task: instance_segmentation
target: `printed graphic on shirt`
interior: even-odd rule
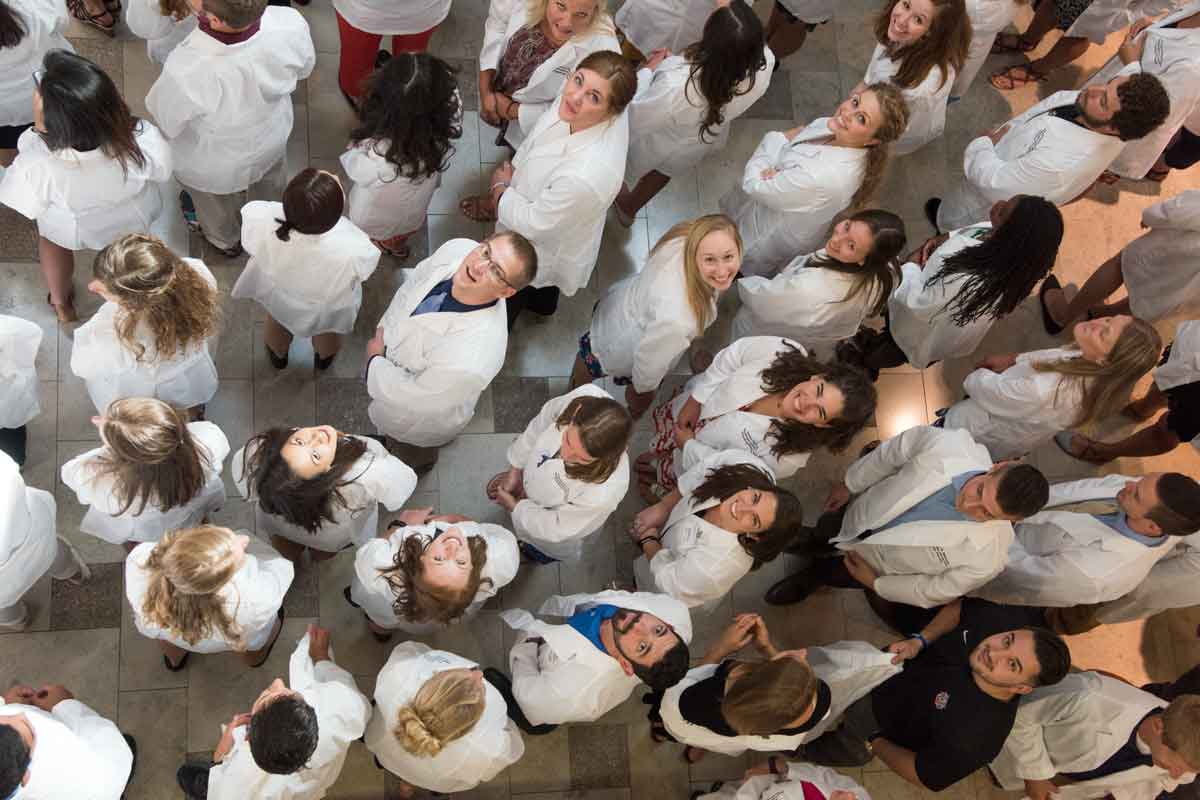
[[[945,709],[948,705],[950,697],[949,693],[945,691],[941,691],[935,696],[934,703],[936,709],[940,711]]]

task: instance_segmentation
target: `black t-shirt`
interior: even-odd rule
[[[974,681],[968,657],[977,644],[992,635],[1030,624],[1027,609],[1000,606],[980,600],[964,599],[959,626],[906,665],[903,671],[872,691],[872,709],[884,738],[915,752],[915,773],[926,787],[934,791],[943,790],[993,760],[1000,751],[1013,725],[1018,705],[1017,698],[1005,703],[983,692]]]
[[[719,665],[713,675],[686,688],[680,695],[679,708],[681,716],[690,723],[704,727],[721,736],[734,737],[739,735],[724,718],[721,709],[725,691],[725,684],[732,668],[738,664],[735,660],[728,659]],[[818,681],[817,703],[810,718],[802,725],[777,731],[775,735],[788,736],[800,734],[810,730],[825,718],[831,705],[831,690],[824,681]]]

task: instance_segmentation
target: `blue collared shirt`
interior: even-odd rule
[[[600,636],[600,629],[603,622],[613,617],[620,608],[607,604],[590,605],[583,610],[577,612],[566,620],[567,624],[589,639],[599,650],[606,651]]]
[[[956,508],[956,499],[966,482],[977,475],[984,474],[983,470],[962,473],[952,478],[950,484],[934,493],[894,518],[889,522],[873,530],[873,534],[903,524],[926,521],[971,521]]]
[[[1168,540],[1168,536],[1148,536],[1138,533],[1129,527],[1127,515],[1123,512],[1114,512],[1116,513],[1094,515],[1096,519],[1100,521],[1121,535],[1125,537],[1148,547],[1156,547],[1162,545]]]

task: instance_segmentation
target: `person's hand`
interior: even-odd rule
[[[1011,367],[1016,364],[1016,354],[998,354],[986,357],[976,365],[976,368],[989,370],[998,373],[1002,373]]]
[[[213,753],[213,761],[218,763],[222,761],[232,748],[234,743],[234,731],[238,728],[249,724],[252,714],[244,712],[235,714],[226,725],[219,741]]]
[[[510,468],[509,470],[499,473],[489,480],[486,488],[486,492],[489,499],[495,500],[495,493],[499,488],[513,495],[523,495],[523,488],[522,471],[518,468]]]
[[[831,513],[840,509],[850,500],[850,491],[847,486],[842,480],[834,483],[830,490],[823,508],[823,513]]]
[[[408,509],[401,512],[396,518],[408,526],[423,525],[430,521],[432,517],[433,507],[421,507],[423,508]]]
[[[878,575],[860,554],[854,551],[847,551],[843,561],[848,573],[856,580],[865,587],[873,590]]]
[[[715,656],[715,660],[719,661],[737,652],[754,641],[756,627],[761,618],[757,614],[745,613],[737,616],[732,623],[723,630],[718,639],[709,650]]]
[[[493,170],[492,179],[493,184],[498,182],[511,183],[514,172],[514,168],[512,162],[506,160],[500,164]]]
[[[459,514],[444,514],[430,517],[430,522],[438,521],[452,524],[472,521],[469,517]]]
[[[1118,51],[1118,56],[1123,64],[1129,64],[1140,60],[1144,51],[1146,41],[1146,37],[1141,35],[1156,19],[1150,16],[1146,16],[1132,23]],[[1038,797],[1031,800],[1040,800]]]
[[[495,503],[511,513],[519,501],[515,496],[501,487],[497,487],[496,492],[496,496],[492,499]]]
[[[60,684],[44,684],[29,698],[28,702],[44,711],[49,712],[60,702],[64,700],[73,699],[74,695],[64,686]]]
[[[651,51],[644,64],[645,69],[655,70],[660,63],[671,55],[671,51],[666,48],[659,48]]]
[[[919,248],[910,255],[909,260],[910,261],[924,267],[932,253],[936,251],[948,238],[948,234],[942,234],[937,236],[931,237]]]
[[[986,135],[994,145],[998,144],[999,142],[1007,133],[1011,127],[1011,123],[1005,123],[1005,124],[993,130]]]
[[[693,428],[689,426],[682,426],[677,423],[673,429],[673,434],[676,447],[681,448],[685,445],[685,443],[695,437],[695,432]]]
[[[655,396],[656,390],[651,390],[647,392],[637,392],[632,383],[625,387],[625,398],[628,412],[634,420],[640,418],[650,406]]]
[[[898,664],[916,657],[923,649],[921,642],[915,638],[909,638],[894,642],[886,647],[886,651],[895,655],[890,662],[893,664]]]
[[[480,100],[480,117],[486,122],[494,127],[498,127],[501,121],[501,117],[498,107],[498,95],[489,88],[485,88],[481,83],[479,92]]]
[[[366,344],[366,359],[368,363],[373,356],[378,355],[383,355],[385,351],[384,334],[384,329],[378,326],[375,336]]]
[[[1026,796],[1031,800],[1050,800],[1051,796],[1056,796],[1058,788],[1051,780],[1035,780],[1025,779],[1025,784]]]
[[[309,653],[311,660],[315,663],[322,661],[331,660],[329,652],[330,642],[330,631],[315,624],[310,623],[307,627],[307,633],[309,637]]]
[[[765,655],[770,658],[777,654],[778,651],[771,641],[768,629],[764,619],[759,616],[753,631],[754,641],[756,647]]]
[[[33,687],[18,684],[12,687],[3,694],[4,703],[15,704],[34,705],[33,701],[36,691]]]
[[[669,512],[661,502],[645,509],[637,514],[632,522],[629,530],[631,537],[635,540],[661,529],[669,517]]]

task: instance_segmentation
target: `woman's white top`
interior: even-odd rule
[[[561,94],[539,119],[514,155],[512,185],[502,194],[498,206],[496,231],[514,230],[529,238],[537,251],[539,267],[533,287],[555,286],[570,297],[589,282],[598,255],[607,212],[622,186],[629,137],[627,112],[572,135],[569,125],[558,117]]]
[[[232,298],[256,300],[276,320],[295,336],[311,336],[322,333],[351,334],[362,300],[362,283],[374,272],[381,254],[367,235],[346,217],[341,217],[332,229],[322,234],[307,234],[292,230],[287,241],[280,240],[275,232],[284,216],[282,202],[251,201],[242,208],[241,244],[250,256],[231,292]]]
[[[452,0],[406,0],[402,2],[389,2],[385,0],[335,0],[333,4],[335,11],[355,28],[368,33],[387,35],[400,35],[422,33],[439,25],[448,15]]]
[[[156,354],[153,336],[144,323],[135,329],[135,339],[146,348],[141,361],[119,341],[116,329],[117,316],[123,312],[117,303],[106,301],[94,316],[76,330],[70,364],[73,373],[86,381],[88,392],[98,412],[104,414],[111,401],[132,397],[153,397],[181,408],[207,403],[216,393],[218,386],[217,372],[207,342],[196,343],[184,351],[172,354]],[[216,291],[216,279],[200,259],[184,258],[184,263],[195,271]]]
[[[712,607],[731,590],[735,583],[751,570],[754,559],[742,546],[737,535],[705,520],[702,513],[720,504],[716,498],[701,502],[692,497],[693,492],[706,481],[711,470],[727,465],[748,464],[770,472],[761,460],[742,450],[729,450],[713,454],[678,478],[678,489],[682,496],[660,532],[662,548],[650,561],[643,554],[633,564],[639,591],[655,591],[671,596],[691,608],[699,606]]]
[[[741,183],[721,198],[720,209],[735,220],[744,243],[742,270],[743,275],[773,275],[799,254],[813,252],[825,242],[834,217],[847,208],[862,182],[868,156],[868,149],[842,147],[829,143],[828,118],[819,118],[812,122],[789,141],[783,132],[773,131],[766,134],[746,164]],[[769,168],[777,171],[770,177],[763,177],[762,173]]]
[[[904,155],[914,151],[941,135],[944,129],[947,103],[955,77],[955,70],[949,66],[947,76],[939,66],[934,66],[917,86],[910,88],[897,87],[905,99],[910,112],[909,123],[902,136],[890,146],[894,155]],[[888,56],[883,45],[877,43],[862,83],[869,85],[875,83],[891,83],[902,65]]]
[[[599,17],[587,31],[572,37],[534,69],[525,86],[513,93],[512,98],[519,103],[517,119],[510,122],[504,137],[515,147],[519,147],[540,118],[559,95],[568,77],[585,57],[593,52],[621,50],[612,19],[605,8],[605,2],[598,2]],[[479,56],[480,71],[496,71],[512,37],[523,28],[530,26],[530,2],[526,0],[491,0],[484,26],[483,41]]]
[[[673,364],[706,329],[694,315],[688,302],[683,254],[685,238],[680,237],[660,244],[639,272],[614,284],[599,302],[593,314],[590,331],[591,349],[608,375],[631,378],[636,392],[647,392],[657,388]],[[717,311],[714,297],[708,325],[715,321]]]
[[[315,50],[306,20],[295,9],[270,6],[262,13],[259,30],[247,40],[228,45],[196,28],[167,57],[161,73],[146,96],[146,106],[170,141],[177,167],[176,176],[184,186],[215,194],[229,194],[245,190],[284,158],[294,119],[292,96],[298,82],[308,77],[315,64]]]
[[[417,479],[416,473],[402,461],[389,453],[379,441],[365,437],[351,436],[366,445],[366,451],[343,475],[344,485],[339,490],[346,501],[346,506],[334,502],[332,512],[334,520],[325,522],[314,534],[278,516],[266,513],[255,497],[254,501],[257,532],[264,535],[275,535],[320,551],[335,552],[352,545],[361,545],[376,535],[378,524],[378,507],[381,503],[391,511],[399,510],[415,490]],[[234,455],[231,465],[231,475],[240,493],[249,500],[251,491],[243,471],[246,453],[244,447]]]
[[[38,395],[38,381],[35,360],[43,335],[41,328],[33,322],[14,316],[0,315],[0,428],[20,428],[41,413]]]
[[[212,653],[236,650],[252,651],[261,649],[268,641],[283,603],[284,596],[294,577],[294,566],[266,542],[245,531],[237,531],[250,537],[244,561],[232,577],[217,593],[227,612],[241,630],[241,644],[224,638],[218,630],[212,631],[208,638],[189,643],[176,633],[151,622],[143,615],[143,604],[151,577],[145,565],[156,543],[147,542],[139,545],[127,556],[125,574],[125,589],[138,631],[147,638],[164,640],[190,652]]]
[[[52,0],[10,0],[6,4],[20,19],[26,30],[26,34],[19,43],[12,47],[0,48],[0,126],[17,126],[33,122],[33,94],[34,88],[33,72],[41,68],[45,54],[53,48],[74,52],[74,48],[64,35],[70,19],[66,5]]]
[[[410,641],[396,646],[377,678],[374,695],[375,709],[364,736],[366,746],[386,769],[406,782],[438,793],[450,793],[467,791],[491,779],[508,766],[518,761],[524,753],[523,739],[514,724],[508,719],[506,703],[495,687],[484,680],[485,699],[483,715],[465,735],[449,743],[435,757],[417,756],[403,749],[393,734],[399,710],[413,700],[423,685],[436,674],[445,670],[477,668],[475,663],[449,652],[434,650],[422,643]]]
[[[52,565],[60,547],[56,534],[56,507],[54,497],[48,492],[26,486],[17,465],[8,454],[0,450],[0,609],[14,605]]]
[[[126,24],[135,35],[147,41],[147,54],[154,63],[161,65],[173,49],[197,27],[197,18],[193,13],[189,13],[181,19],[176,19],[173,15],[162,13],[160,0],[130,0],[125,17]]]
[[[1159,366],[1153,371],[1154,382],[1160,390],[1165,391],[1177,386],[1200,381],[1200,320],[1189,320],[1178,326],[1166,363]]]
[[[69,250],[88,249],[99,250],[127,233],[147,233],[164,208],[162,193],[172,174],[172,152],[159,130],[147,120],[139,120],[135,132],[135,139],[145,158],[145,166],[130,162],[124,172],[119,162],[97,149],[83,152],[68,148],[51,151],[37,132],[30,128],[19,137],[17,158],[0,178],[0,203],[37,222],[40,235]]]
[[[741,409],[764,397],[762,374],[790,344],[805,355],[806,349],[797,342],[780,337],[762,336],[739,339],[718,353],[706,371],[691,378],[674,402],[673,409],[676,420],[690,396],[701,404],[700,419],[704,424],[676,455],[674,467],[677,478],[717,452],[728,450],[744,450],[763,462],[778,479],[790,477],[807,463],[810,452],[794,453],[778,456],[771,451],[776,439],[770,431],[777,418]]]
[[[421,525],[394,528],[386,538],[376,536],[364,543],[356,552],[351,587],[351,597],[376,625],[390,629],[399,629],[416,635],[444,629],[443,625],[427,622],[410,622],[396,615],[392,606],[397,596],[381,571],[392,569],[405,541],[414,536],[432,539],[439,533],[456,527],[468,538],[482,538],[487,546],[485,563],[480,577],[484,579],[460,621],[466,621],[475,616],[485,603],[516,576],[520,561],[516,538],[507,530],[499,525],[466,521],[455,523],[436,521]]]
[[[847,299],[854,286],[855,276],[809,263],[826,258],[826,252],[824,248],[812,253],[798,256],[774,277],[750,276],[737,281],[741,307],[733,322],[734,339],[749,336],[783,336],[801,343],[810,348],[832,344],[855,335],[874,306],[879,294],[878,289],[868,289],[851,298]]]
[[[804,790],[804,783],[812,784],[822,797],[830,798],[835,790],[851,792],[855,800],[872,800],[867,791],[853,779],[831,768],[804,762],[787,762],[787,771],[782,777],[768,774],[754,776],[741,783],[725,783],[718,791],[700,795],[699,800],[805,800],[808,796]]]
[[[967,429],[977,443],[986,446],[994,461],[1021,456],[1048,441],[1059,431],[1071,428],[1078,415],[1084,392],[1083,382],[1051,371],[1039,372],[1033,365],[1080,357],[1077,349],[1053,348],[1019,354],[1016,364],[1000,374],[984,368],[976,369],[965,378],[963,388],[968,397],[950,407],[945,417],[945,429]]]
[[[417,231],[424,224],[433,194],[441,183],[441,172],[429,177],[412,179],[399,175],[396,166],[384,158],[390,140],[369,139],[350,144],[340,158],[341,165],[352,182],[347,199],[347,214],[352,222],[373,239],[384,240]]]
[[[962,68],[954,79],[950,93],[950,97],[958,98],[963,96],[972,84],[981,67],[986,60],[998,33],[1008,27],[1015,15],[1016,7],[1015,0],[966,0],[966,9],[972,32],[966,59]]]
[[[225,499],[225,489],[221,476],[224,460],[229,452],[229,443],[220,429],[211,422],[200,421],[187,424],[188,431],[207,464],[204,468],[205,483],[194,497],[183,505],[164,510],[149,501],[139,515],[134,513],[139,509],[137,501],[123,514],[119,514],[122,504],[115,490],[115,480],[111,475],[99,476],[99,459],[108,452],[107,446],[98,447],[69,460],[61,468],[61,480],[75,492],[80,503],[89,507],[80,526],[81,530],[113,544],[123,544],[127,542],[157,542],[168,531],[197,526],[210,513],[222,507]]]
[[[967,247],[977,245],[991,233],[991,223],[984,222],[950,232],[947,239],[928,257],[924,268],[912,261],[901,266],[901,280],[889,299],[889,331],[914,368],[923,369],[934,362],[949,358],[966,356],[976,350],[996,320],[989,315],[983,315],[965,326],[955,325],[951,309],[947,308],[961,292],[969,276],[960,273],[926,285],[943,268],[945,260]]]
[[[739,84],[732,99],[723,107],[724,121],[702,137],[700,127],[708,111],[708,104],[697,85],[688,80],[693,66],[683,55],[672,55],[661,62],[654,71],[643,68],[639,70],[637,92],[628,109],[630,133],[629,153],[625,174],[625,184],[631,187],[652,169],[670,177],[678,176],[694,167],[707,157],[713,157],[727,145],[731,123],[746,112],[768,89],[776,60],[772,50],[764,45],[765,64],[756,73]]]
[[[511,466],[521,469],[526,496],[517,503],[512,512],[514,531],[520,540],[528,542],[547,555],[560,560],[576,560],[581,557],[583,541],[602,526],[623,499],[628,489],[630,472],[627,454],[622,454],[616,468],[602,484],[590,483],[569,476],[560,454],[563,430],[555,421],[576,397],[591,396],[612,399],[608,393],[590,382],[564,395],[549,400],[508,448],[507,459]]]
[[[1137,318],[1153,322],[1185,309],[1190,311],[1200,307],[1200,242],[1200,190],[1192,189],[1148,207],[1142,213],[1142,223],[1151,229],[1125,247],[1121,254],[1121,270],[1129,297],[1131,312]]]

